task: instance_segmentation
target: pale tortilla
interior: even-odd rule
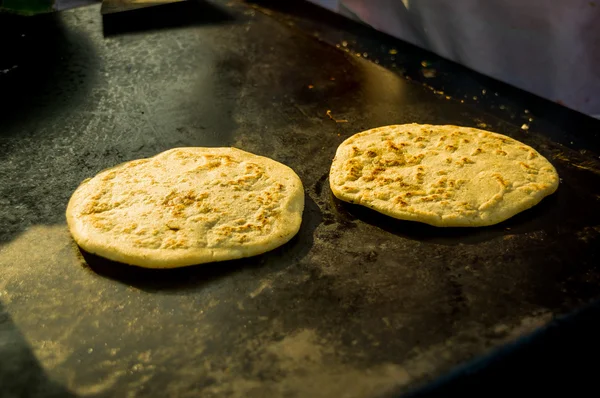
[[[429,125],[407,124],[381,127],[356,134],[346,140],[339,146],[330,171],[330,186],[335,196],[341,200],[366,206],[394,218],[421,222],[440,227],[471,227],[492,225],[503,221],[535,205],[558,188],[559,176],[551,163],[531,147],[506,136],[482,130],[448,125]]]
[[[304,204],[304,193],[301,181],[291,168],[270,159],[232,148],[175,148],[159,154],[151,158],[131,161],[101,172],[93,178],[82,183],[71,197],[66,214],[69,228],[77,244],[84,250],[115,261],[150,268],[172,268],[204,263],[236,259],[260,254],[276,248],[289,241],[299,231]]]

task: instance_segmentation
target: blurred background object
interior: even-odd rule
[[[54,0],[0,0],[0,10],[7,12],[19,13],[20,14],[33,15],[37,14],[50,12],[54,10]]]
[[[185,1],[187,0],[102,0],[102,8],[101,10],[102,14],[108,14],[127,11],[154,6],[162,5],[172,3],[176,3]]]
[[[584,0],[561,1],[557,0],[532,0],[525,2],[518,0],[491,0],[483,2],[476,0],[451,1],[444,0],[308,0],[351,18],[359,20],[379,30],[423,48],[489,76],[591,116],[600,117],[600,97],[596,95],[600,88],[600,47],[598,39],[600,35],[600,3]]]
[[[45,13],[72,8],[84,5],[88,5],[98,2],[102,0],[0,0],[0,11],[8,12],[26,15],[33,15]]]
[[[15,13],[25,15],[33,15],[68,9],[101,2],[103,2],[102,13],[110,13],[130,10],[152,6],[184,1],[186,0],[0,0],[0,11]]]

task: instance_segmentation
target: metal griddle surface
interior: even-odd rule
[[[600,295],[597,245],[600,237],[600,169],[597,152],[572,150],[548,138],[543,129],[520,130],[521,121],[505,121],[482,110],[439,95],[388,70],[305,35],[244,5],[221,1],[170,6],[159,11],[164,29],[150,29],[139,24],[116,24],[105,38],[98,7],[83,8],[35,19],[10,46],[16,67],[0,77],[1,104],[0,141],[0,383],[14,391],[42,396],[88,395],[213,396],[371,396],[408,390],[549,322],[553,317],[584,305]],[[79,252],[67,232],[63,213],[71,193],[82,180],[117,163],[148,156],[178,146],[234,146],[284,162],[298,173],[306,186],[306,208],[301,231],[290,243],[271,253],[249,259],[168,271],[149,271],[112,263]],[[537,206],[498,226],[476,229],[440,229],[391,219],[333,199],[326,178],[336,147],[352,133],[377,126],[411,122],[486,126],[531,145],[553,162],[563,180],[557,192]],[[327,110],[349,123],[335,123],[326,116]],[[553,129],[563,139],[568,131]]]

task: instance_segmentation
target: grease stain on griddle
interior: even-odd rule
[[[566,163],[570,166],[575,167],[582,170],[585,170],[600,176],[600,162],[594,160],[586,159],[581,159],[578,152],[573,151],[571,154],[571,157],[567,156],[565,152],[556,152],[553,154],[553,158],[561,161]]]

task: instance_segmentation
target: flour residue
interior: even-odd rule
[[[234,372],[214,371],[209,374],[217,382],[203,391],[203,396],[257,397],[264,396],[334,397],[374,397],[394,390],[408,383],[410,376],[402,366],[390,363],[375,366],[371,368],[360,368],[346,362],[335,343],[320,337],[315,330],[301,329],[279,341],[268,343],[259,351],[251,372],[243,376],[236,376]],[[274,375],[264,380],[263,375]]]

